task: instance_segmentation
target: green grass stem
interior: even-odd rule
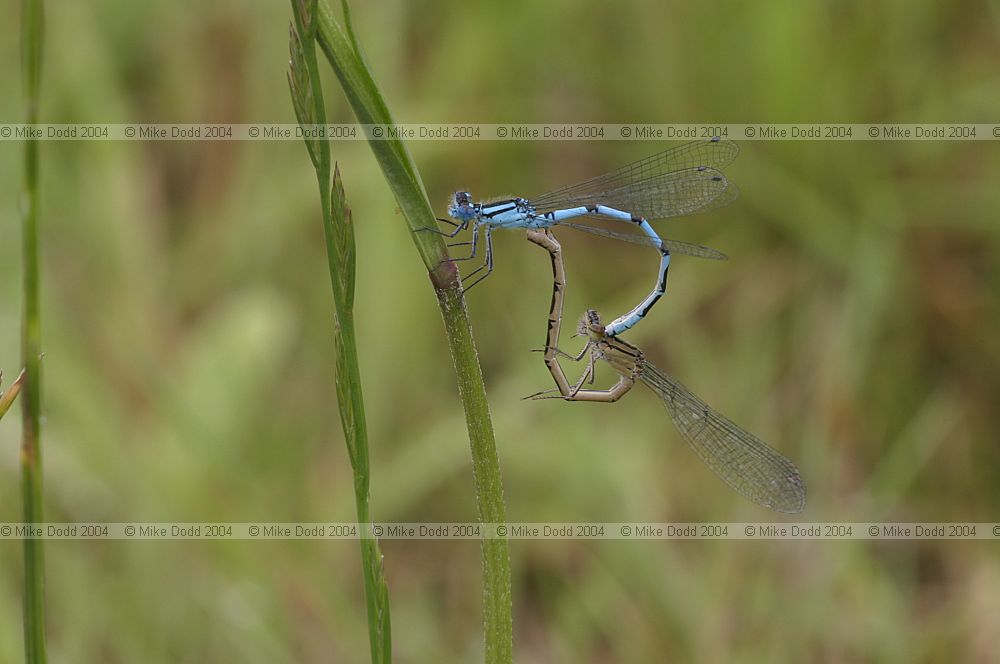
[[[38,192],[39,170],[38,141],[30,139],[25,142],[24,161],[24,188],[22,200],[23,280],[22,359],[25,368],[22,403],[21,479],[23,520],[26,524],[43,522],[43,488],[40,434],[41,390],[40,384],[41,330],[39,295],[39,235]],[[44,560],[43,539],[25,538],[23,542],[25,585],[23,607],[25,659],[32,664],[44,663],[46,659],[45,635]],[[22,4],[22,71],[26,104],[25,123],[37,124],[43,45],[43,10],[41,0],[24,0]]]
[[[356,254],[353,222],[338,168],[334,167],[332,175],[329,143],[324,138],[306,138],[306,145],[315,168],[320,193],[323,224],[330,275],[334,298],[337,403],[353,470],[357,520],[362,524],[371,522],[370,495],[370,472],[367,430],[353,314]],[[290,61],[289,85],[298,121],[303,125],[326,124],[324,103],[315,49],[316,0],[292,0],[294,23],[290,31]],[[391,660],[391,634],[388,590],[377,539],[366,533],[361,538],[362,565],[372,663],[389,664]]]
[[[441,235],[423,230],[436,228],[436,222],[419,173],[407,148],[401,140],[392,138],[384,140],[369,139],[369,143],[408,225],[411,237],[426,267],[437,296],[457,376],[459,393],[464,409],[471,449],[479,518],[481,522],[504,523],[505,515],[500,467],[482,373],[457,270],[452,262],[445,261],[447,254]],[[343,1],[344,28],[337,22],[327,4],[318,2],[318,41],[332,67],[359,122],[363,124],[394,124],[387,104],[367,64],[352,26],[349,7]],[[484,604],[485,659],[490,664],[511,662],[512,650],[511,590],[509,549],[506,539],[487,539],[482,545]]]

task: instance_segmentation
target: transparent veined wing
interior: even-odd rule
[[[589,180],[564,187],[531,199],[539,211],[569,207],[575,204],[594,204],[598,202],[632,212],[650,219],[659,219],[702,211],[702,207],[719,196],[730,186],[720,171],[735,159],[739,151],[738,145],[729,140],[712,139],[685,144],[669,149]],[[639,204],[642,209],[629,209],[624,203]],[[725,202],[733,200],[734,195]]]
[[[641,245],[656,247],[658,242],[653,238],[646,235],[631,233],[618,232],[599,227],[567,221],[559,221],[558,225],[571,227],[591,234]],[[725,260],[729,258],[723,253],[708,246],[666,238],[661,238],[662,244],[673,254],[682,254],[702,258],[717,260]]]
[[[737,492],[757,504],[779,512],[797,514],[804,508],[806,496],[805,484],[795,464],[760,440],[711,408],[678,381],[645,362],[639,379],[660,396],[677,429],[704,463]]]
[[[666,173],[647,179],[624,183],[614,188],[590,192],[559,200],[545,199],[530,201],[539,212],[585,205],[604,205],[652,220],[663,219],[705,212],[729,204],[738,196],[738,189],[717,169],[699,167]]]

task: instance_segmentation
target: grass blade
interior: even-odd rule
[[[416,167],[404,143],[397,139],[368,141],[408,225],[412,239],[426,267],[437,295],[454,364],[468,429],[477,497],[478,517],[483,522],[504,523],[505,516],[499,460],[481,371],[457,271],[453,263],[447,262],[445,244],[437,233],[419,231],[436,227],[432,209]],[[317,39],[333,69],[359,122],[366,124],[392,124],[393,120],[385,100],[365,60],[350,21],[349,7],[343,2],[346,33],[337,22],[324,1],[318,3]],[[512,626],[509,548],[506,539],[483,540],[485,659],[491,664],[510,662],[512,653]]]
[[[40,382],[41,332],[39,294],[38,203],[39,158],[37,140],[30,139],[25,142],[24,163],[25,172],[22,215],[23,277],[22,358],[24,369],[22,408],[21,478],[23,521],[27,523],[43,522],[43,491],[40,434],[41,391]],[[32,664],[46,662],[43,539],[25,538],[23,542],[25,583],[24,600],[24,630],[25,660]],[[25,122],[37,124],[43,45],[43,8],[40,0],[22,0],[22,71],[26,104]]]
[[[1,420],[14,402],[20,391],[26,373],[23,370],[18,377],[6,391],[0,390],[0,418]],[[2,386],[2,381],[3,373],[0,371],[0,386]]]
[[[353,471],[357,519],[359,523],[370,523],[370,469],[366,422],[353,316],[356,255],[352,214],[347,204],[339,169],[335,165],[332,176],[329,144],[323,137],[311,137],[310,132],[304,132],[306,145],[315,169],[320,192],[323,224],[334,303],[335,324],[336,384],[338,408]],[[322,125],[326,123],[324,104],[315,52],[316,0],[291,0],[295,22],[290,28],[290,68],[288,79],[296,115],[301,125]],[[365,534],[360,541],[372,663],[389,664],[391,660],[391,629],[388,590],[384,575],[383,562],[377,539]]]

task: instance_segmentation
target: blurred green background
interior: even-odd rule
[[[355,516],[349,466],[335,407],[331,297],[313,174],[303,145],[296,142],[46,142],[42,146],[46,516],[53,521],[351,521]],[[732,256],[726,264],[677,259],[665,299],[629,338],[720,410],[796,460],[809,485],[806,521],[986,521],[998,519],[1000,396],[1000,152],[993,142],[757,142],[747,142],[728,173],[744,195],[724,212],[659,225],[671,237],[711,244]],[[1000,10],[987,2],[672,3],[521,2],[355,3],[356,30],[399,122],[992,122],[1000,105]],[[995,542],[512,541],[517,662],[996,661],[996,626],[1000,620],[1000,560]],[[357,542],[52,541],[47,547],[50,656],[59,662],[366,662],[368,653]],[[511,521],[747,521],[776,519],[726,488],[687,450],[652,395],[639,390],[614,406],[518,400],[550,382],[534,349],[543,343],[550,274],[546,255],[513,232],[497,234],[497,273],[471,293],[469,304],[490,393]],[[98,2],[49,3],[42,120],[52,122],[294,122],[286,82],[288,3]],[[394,202],[365,143],[334,144],[356,221],[359,257],[356,314],[372,444],[374,514],[386,521],[468,521],[476,518],[468,444],[435,299]],[[479,548],[476,542],[384,541],[397,662],[477,661],[482,650]],[[438,213],[458,186],[479,195],[539,193],[664,148],[635,142],[425,142],[410,145]],[[590,306],[617,315],[648,293],[656,259],[640,248],[561,231],[569,268],[568,318]],[[20,144],[0,146],[0,365],[11,378],[19,366]],[[0,546],[0,662],[21,659],[21,547],[11,540]],[[0,119],[21,121],[17,3],[7,3],[0,29]],[[19,520],[18,418],[0,423],[0,521]],[[333,77],[326,86],[331,121],[353,121]]]

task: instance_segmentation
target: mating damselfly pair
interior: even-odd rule
[[[471,254],[456,261],[476,258],[481,229],[486,241],[485,263],[466,276],[466,280],[483,273],[466,287],[466,291],[493,272],[492,231],[496,228],[526,228],[529,240],[547,249],[552,257],[553,291],[544,358],[557,387],[531,396],[545,399],[548,392],[558,392],[552,397],[573,401],[616,402],[638,381],[646,385],[662,400],[676,427],[698,456],[724,481],[750,500],[779,512],[798,513],[805,505],[805,487],[795,464],[711,408],[679,382],[647,361],[641,350],[617,337],[640,322],[664,293],[671,252],[721,260],[726,256],[709,247],[660,237],[647,222],[703,212],[721,207],[736,199],[737,191],[721,172],[738,155],[738,147],[731,141],[714,138],[673,148],[595,178],[530,199],[517,197],[474,204],[468,191],[456,192],[448,212],[457,222],[454,231],[445,234],[452,237],[472,225],[472,240],[455,244],[471,246]],[[588,337],[586,347],[575,357],[559,349],[565,277],[561,248],[549,229],[556,225],[568,226],[598,235],[655,247],[660,253],[659,273],[653,291],[635,308],[604,326],[596,311],[588,310],[577,333]],[[597,359],[606,362],[619,374],[619,382],[609,390],[583,389],[584,382],[594,383]],[[574,221],[582,216],[609,219],[638,226],[643,235],[623,233]],[[559,357],[575,360],[590,359],[578,383],[570,385],[559,364]]]

